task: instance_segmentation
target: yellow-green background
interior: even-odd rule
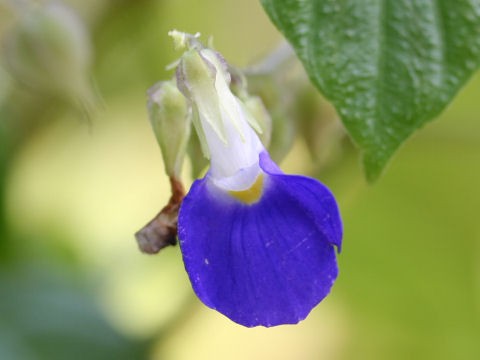
[[[172,75],[163,68],[177,58],[166,32],[172,28],[214,36],[215,46],[232,63],[241,67],[257,61],[282,40],[256,0],[131,0],[67,0],[89,26],[95,54],[92,75],[104,102],[93,114],[90,125],[71,112],[48,111],[50,115],[13,156],[7,183],[7,212],[15,256],[2,262],[0,278],[11,286],[0,289],[0,302],[19,290],[15,274],[25,271],[25,298],[34,299],[42,287],[33,280],[42,269],[80,285],[113,332],[126,343],[145,348],[148,359],[480,359],[480,75],[473,78],[439,119],[425,127],[402,147],[379,182],[369,187],[364,181],[357,154],[347,150],[320,176],[338,198],[344,222],[344,246],[339,258],[340,275],[331,294],[300,325],[246,329],[204,306],[195,298],[182,263],[179,247],[169,248],[152,257],[139,253],[133,235],[168,201],[169,189],[158,147],[149,125],[145,104],[145,91],[154,83]],[[63,317],[65,327],[78,328],[77,321],[51,307],[50,312],[39,317],[34,300],[12,308],[25,323],[49,332],[44,319]],[[288,173],[312,173],[312,162],[304,144],[299,138],[281,167]],[[23,349],[21,331],[4,324],[0,306],[0,345]],[[55,353],[57,342],[66,348],[64,358],[79,358],[79,347],[54,337],[49,344]],[[96,348],[86,345],[82,352],[86,360]],[[185,167],[185,182],[190,182],[188,161]],[[98,358],[111,359],[108,351]],[[51,301],[63,303],[60,296]],[[14,359],[28,359],[22,355]]]

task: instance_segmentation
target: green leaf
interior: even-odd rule
[[[400,145],[417,129],[438,115],[446,106],[479,66],[480,58],[480,0],[260,0],[273,22],[294,47],[312,81],[325,96],[333,103],[352,138],[363,151],[363,161],[368,180],[373,181],[378,177],[389,159]]]

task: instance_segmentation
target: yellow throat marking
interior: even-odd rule
[[[260,174],[255,181],[255,183],[248,189],[240,191],[229,191],[229,194],[242,202],[247,204],[251,204],[257,202],[260,198],[262,194],[264,181],[263,180],[263,174]]]

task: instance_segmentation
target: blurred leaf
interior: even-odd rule
[[[373,181],[378,177],[389,159],[404,140],[416,130],[441,112],[478,67],[480,60],[480,2],[476,0],[439,1],[419,0],[375,1],[369,0],[260,0],[274,23],[292,44],[303,63],[312,81],[335,106],[352,138],[363,151],[363,160],[368,180]]]
[[[25,269],[25,263],[22,269],[10,270],[3,268],[0,277],[0,359],[16,360],[45,359],[51,360],[70,359],[141,359],[145,358],[144,349],[136,343],[126,339],[112,329],[102,317],[92,301],[82,292],[74,287],[59,276],[46,272],[41,269]]]

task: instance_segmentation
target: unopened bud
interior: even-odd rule
[[[187,153],[191,161],[191,174],[192,178],[199,178],[207,167],[209,162],[207,158],[204,154],[205,151],[208,151],[208,148],[203,150],[197,131],[193,131],[190,137],[189,143],[187,149]]]
[[[280,161],[284,159],[289,152],[293,145],[297,131],[296,126],[291,116],[285,113],[284,109],[275,109],[271,112],[273,128],[269,150],[271,158]]]
[[[268,148],[270,144],[272,129],[272,120],[269,114],[260,97],[256,96],[248,96],[243,102],[249,114],[254,120],[249,122],[255,130],[256,130],[259,137],[265,147]],[[253,121],[255,123],[255,126],[252,125]]]
[[[156,83],[148,92],[148,101],[147,105],[151,124],[161,150],[166,172],[169,176],[177,178],[179,177],[185,154],[186,148],[190,133],[191,114],[187,105],[187,101],[183,95],[177,88],[175,80]]]
[[[247,76],[239,69],[230,65],[229,70],[231,77],[230,87],[232,91],[241,101],[245,108],[245,112],[247,116],[247,120],[252,128],[256,131],[265,148],[269,148],[272,131],[272,120],[270,115],[260,96],[255,95],[251,95],[248,89]]]
[[[60,96],[66,96],[77,101],[85,102],[92,97],[89,84],[88,73],[91,60],[91,47],[86,29],[81,21],[74,12],[61,3],[54,2],[44,5],[34,5],[25,8],[18,19],[16,26],[6,38],[5,57],[7,68],[14,78],[33,89],[44,91]]]
[[[291,110],[293,99],[291,88],[287,91],[282,90],[288,88],[287,83],[274,78],[267,74],[253,74],[247,74],[248,88],[248,93],[256,95],[260,97],[268,112],[272,121],[270,141],[268,148],[271,157],[274,161],[279,162],[283,159],[290,150],[293,144],[296,132],[296,128],[293,114]]]

